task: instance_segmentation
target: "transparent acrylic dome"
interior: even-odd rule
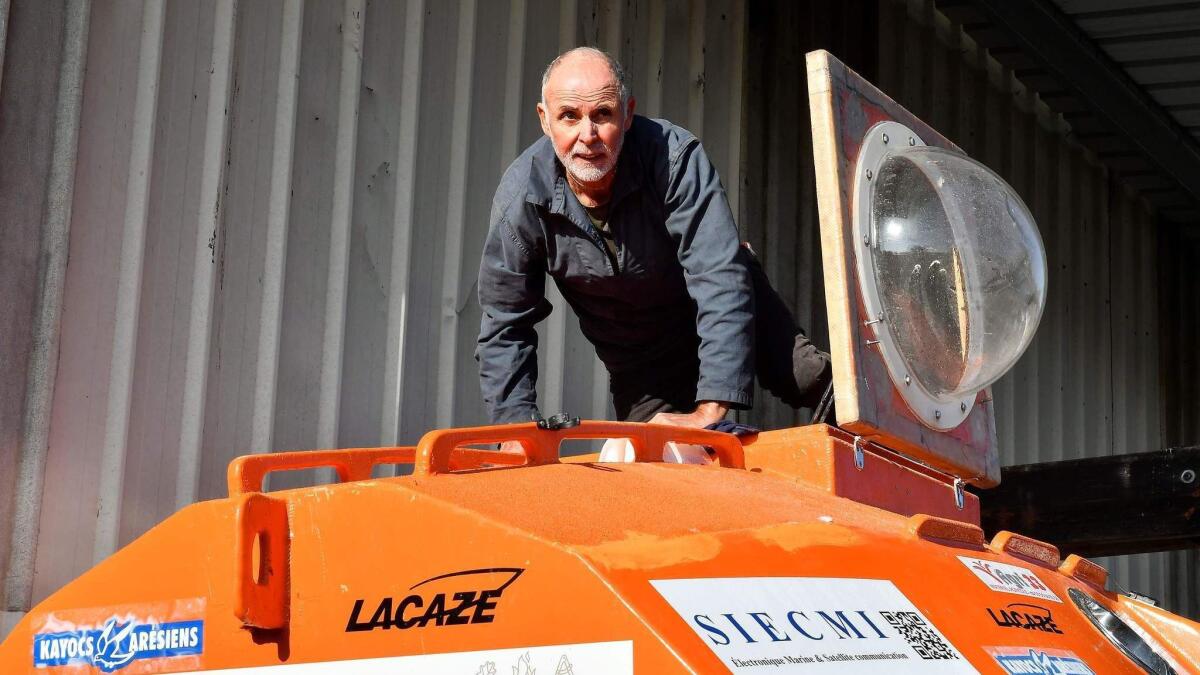
[[[1046,301],[1046,257],[1038,230],[1027,207],[1009,185],[985,166],[964,156],[937,147],[917,146],[891,150],[882,156],[870,186],[871,269],[883,325],[904,363],[902,367],[935,402],[954,405],[988,386],[1010,369],[1032,340]]]

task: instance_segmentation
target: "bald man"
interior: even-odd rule
[[[638,116],[621,65],[599,49],[581,47],[560,55],[546,67],[537,112],[544,135],[510,164],[496,192],[479,272],[478,295],[483,312],[477,350],[483,396],[493,423],[523,422],[540,415],[536,399],[536,325],[553,310],[544,293],[547,273],[579,317],[580,327],[609,372],[614,406],[619,419],[703,428],[724,418],[729,410],[751,406],[755,372],[763,387],[794,407],[815,407],[831,377],[828,357],[808,341],[750,253],[743,247],[720,179],[697,138],[679,126]]]

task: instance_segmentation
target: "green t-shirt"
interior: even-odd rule
[[[602,238],[606,246],[609,258],[614,268],[619,271],[619,266],[614,238],[610,227],[608,223],[608,203],[591,208],[585,207],[588,217]]]

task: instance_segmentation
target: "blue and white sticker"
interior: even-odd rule
[[[157,624],[151,623],[140,623],[135,619],[122,620],[111,616],[102,628],[34,635],[34,667],[45,667],[90,664],[107,673],[119,670],[136,660],[169,658],[202,654],[203,649],[203,620],[198,620]]]
[[[1006,672],[1012,675],[1095,675],[1093,670],[1080,658],[1070,650],[1021,647],[989,647],[984,648]]]
[[[76,671],[81,668],[94,668],[104,673],[122,672],[131,675],[153,672],[173,672],[197,667],[204,648],[204,599],[192,599],[113,608],[62,610],[46,614],[35,622],[32,644],[32,665],[37,669],[49,669],[50,673]]]

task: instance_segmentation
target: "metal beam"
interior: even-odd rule
[[[4,641],[12,631],[20,620],[24,617],[25,612],[15,611],[0,611],[0,642]]]
[[[1200,547],[1200,510],[1196,509],[1200,492],[1200,446],[1161,451],[1008,467],[1003,469],[1000,486],[989,490],[978,490],[983,527],[990,535],[1004,529],[1057,545],[1064,555],[1103,556]]]
[[[1200,202],[1200,145],[1141,88],[1125,73],[1066,15],[1048,0],[973,0],[996,26],[1009,33],[1023,51],[1056,76],[1101,118],[1123,134],[1153,162],[1182,187],[1195,201]]]

